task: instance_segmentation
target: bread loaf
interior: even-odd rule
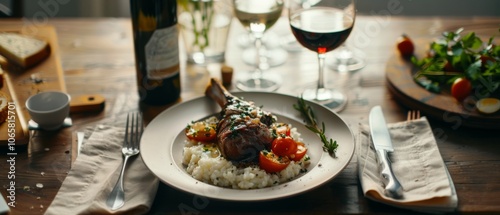
[[[12,62],[24,68],[28,68],[33,66],[40,62],[46,58],[50,55],[50,48],[49,44],[45,41],[39,39],[24,35],[15,33],[6,32],[2,32],[0,35],[0,54],[4,57],[10,62]]]

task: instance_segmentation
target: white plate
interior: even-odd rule
[[[354,138],[350,129],[347,125],[338,115],[326,108],[315,103],[309,103],[316,115],[318,123],[324,122],[327,130],[325,134],[339,143],[336,159],[321,149],[323,145],[318,136],[306,128],[303,123],[303,117],[292,107],[297,101],[296,97],[274,93],[256,92],[239,92],[233,94],[249,101],[254,101],[257,106],[262,106],[264,110],[269,111],[277,116],[279,122],[291,123],[301,133],[308,150],[308,154],[311,158],[311,162],[306,173],[291,181],[272,187],[258,189],[244,190],[218,187],[197,180],[187,174],[182,164],[182,153],[185,137],[183,130],[188,123],[217,113],[221,110],[215,102],[207,97],[200,97],[174,106],[164,111],[149,123],[143,134],[141,141],[141,156],[147,167],[163,182],[173,187],[193,194],[217,199],[239,201],[255,201],[275,199],[286,197],[304,192],[319,186],[329,181],[342,171],[350,161],[354,153]]]

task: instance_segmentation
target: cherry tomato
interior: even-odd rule
[[[414,52],[414,45],[411,39],[406,35],[402,35],[399,39],[398,37],[397,47],[401,55],[402,56],[406,58],[412,56]]]
[[[282,171],[284,169],[289,165],[290,161],[288,157],[284,156],[279,156],[273,153],[273,152],[269,152],[264,150],[260,152],[259,157],[259,167],[269,173],[273,173]]]
[[[451,93],[454,98],[459,101],[463,101],[466,97],[470,95],[472,88],[471,82],[465,78],[457,78],[454,82],[451,87]]]
[[[297,150],[297,144],[295,140],[288,136],[286,137],[279,137],[275,139],[272,143],[272,149],[271,147],[272,152],[279,156],[287,156],[295,154]]]
[[[211,142],[215,140],[216,140],[216,124],[209,123],[202,121],[191,123],[186,127],[185,132],[186,136],[191,140],[202,142]]]
[[[307,149],[307,148],[304,143],[300,142],[296,142],[297,146],[297,148],[296,152],[292,155],[289,156],[291,160],[295,161],[299,161],[306,155]]]

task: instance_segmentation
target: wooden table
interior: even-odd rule
[[[139,108],[136,88],[131,26],[129,19],[106,18],[102,19],[51,19],[48,24],[55,26],[59,40],[60,54],[67,91],[73,95],[98,93],[106,96],[106,106],[104,112],[72,114],[74,125],[56,132],[36,132],[29,146],[16,156],[16,207],[11,209],[13,214],[41,214],[49,206],[71,167],[72,134],[93,123]],[[339,113],[356,132],[358,123],[367,122],[368,110],[375,105],[382,105],[388,122],[404,121],[408,109],[400,105],[389,92],[385,84],[385,64],[394,53],[396,38],[404,32],[415,39],[431,39],[439,36],[441,32],[462,27],[487,37],[498,31],[500,18],[455,18],[435,17],[415,18],[390,16],[359,16],[355,28],[348,41],[351,47],[361,50],[367,63],[366,68],[344,76],[327,70],[327,85],[336,85],[345,89],[350,99],[346,109]],[[347,168],[333,180],[317,189],[290,198],[272,201],[244,203],[208,200],[208,204],[200,204],[195,197],[162,184],[159,189],[151,212],[155,214],[178,214],[180,205],[191,207],[193,214],[240,214],[244,213],[277,214],[374,213],[385,214],[410,212],[404,210],[373,202],[363,197],[357,173],[357,160],[355,155]],[[447,124],[431,119],[433,129],[442,133],[438,138],[439,149],[455,183],[459,198],[459,211],[465,213],[500,212],[500,137],[497,131],[480,130],[461,127],[454,129]],[[290,52],[286,63],[271,70],[283,75],[283,85],[277,92],[297,95],[297,88],[315,84],[317,76],[317,63],[315,54],[304,49],[298,52]],[[215,64],[204,67],[182,64],[182,101],[202,95],[209,77],[219,77],[219,65]],[[225,63],[235,68],[235,73],[251,68],[241,60],[242,49],[235,40],[243,31],[239,22],[233,22]],[[2,195],[6,197],[9,180],[6,175],[8,171],[7,156],[3,152],[0,156],[0,182]],[[281,36],[288,35],[287,20],[281,20],[271,31]],[[148,121],[166,107],[143,107]],[[0,26],[21,24],[19,22],[1,20]],[[36,183],[42,184],[44,188],[37,188]]]

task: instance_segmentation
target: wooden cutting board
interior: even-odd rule
[[[4,58],[0,56],[0,64],[6,76],[4,86],[0,90],[11,97],[11,101],[16,112],[15,124],[10,124],[15,127],[16,146],[26,145],[29,141],[29,134],[27,126],[29,118],[25,105],[26,100],[32,95],[42,91],[54,90],[66,92],[62,67],[60,62],[58,41],[56,32],[53,26],[46,25],[36,26],[27,26],[21,23],[17,26],[0,26],[0,32],[13,32],[28,35],[48,42],[51,50],[50,56],[40,63],[31,68],[25,70],[9,62]],[[8,131],[9,123],[2,123],[0,126],[0,145],[7,145],[9,141],[9,135],[13,136]]]
[[[462,126],[485,129],[500,129],[500,111],[490,115],[479,113],[473,104],[464,104],[457,102],[447,91],[438,94],[430,92],[415,83],[412,76],[416,72],[416,68],[412,65],[410,61],[400,57],[396,52],[388,61],[386,67],[386,76],[388,88],[398,101],[410,109],[416,110],[420,110],[424,115],[450,124],[454,129]],[[416,40],[417,47],[422,47],[422,50],[416,50],[424,53],[423,48],[428,47],[431,41],[427,40]]]

